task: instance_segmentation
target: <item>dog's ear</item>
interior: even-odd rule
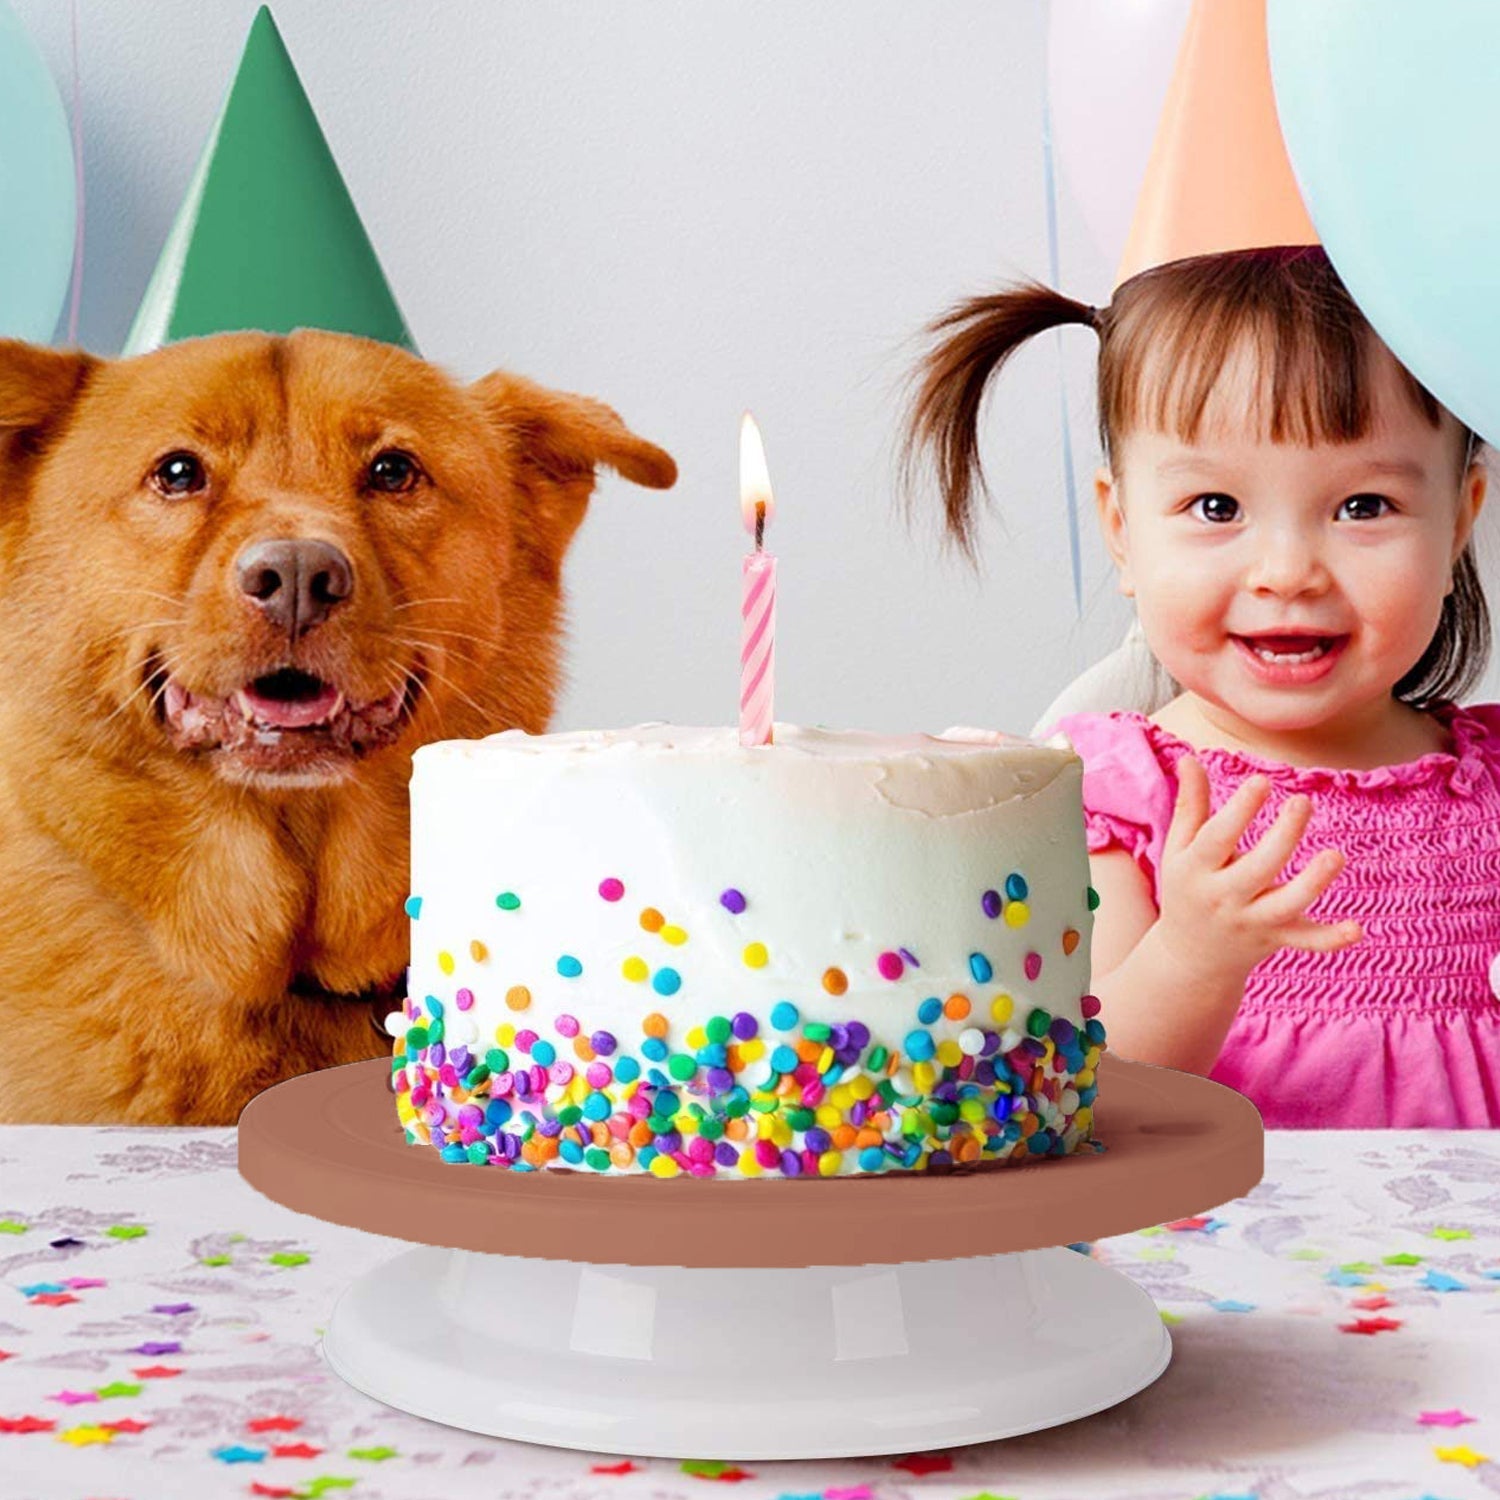
[[[67,413],[97,360],[81,351],[59,351],[12,339],[0,339],[0,443],[18,435],[43,433]]]
[[[535,498],[536,521],[555,560],[559,561],[585,512],[598,465],[607,466],[632,482],[655,489],[671,488],[677,477],[676,463],[667,452],[633,433],[610,407],[594,399],[554,390],[499,370],[478,380],[471,388],[489,418],[507,438]]]

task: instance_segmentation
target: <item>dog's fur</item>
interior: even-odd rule
[[[288,337],[230,333],[115,362],[0,340],[0,1017],[0,1122],[232,1123],[251,1096],[282,1078],[389,1050],[371,1018],[393,1008],[407,959],[408,782],[412,749],[429,740],[547,727],[559,674],[561,563],[602,463],[641,485],[669,487],[676,477],[670,455],[633,435],[609,408],[498,372],[464,387],[418,357],[368,340],[302,330]],[[311,626],[279,623],[243,581],[247,547],[289,537],[332,543],[349,559],[351,589]],[[235,692],[293,667],[338,689],[342,727],[263,733]],[[176,490],[184,465],[161,460],[185,451],[201,459],[202,485]],[[374,456],[393,449],[415,457],[412,485],[381,488],[404,465]]]

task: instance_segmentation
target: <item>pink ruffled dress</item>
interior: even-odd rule
[[[1269,1128],[1500,1127],[1500,704],[1433,710],[1452,732],[1453,752],[1430,753],[1413,762],[1367,770],[1289,767],[1224,748],[1194,751],[1206,770],[1215,809],[1254,771],[1268,775],[1272,789],[1241,846],[1257,842],[1288,795],[1305,791],[1314,802],[1310,827],[1287,869],[1294,873],[1318,848],[1335,844],[1348,856],[1344,870],[1307,913],[1318,920],[1356,919],[1366,931],[1362,941],[1334,955],[1282,949],[1256,966],[1247,983],[1243,1001],[1211,1076],[1250,1097]],[[1089,850],[1122,847],[1135,857],[1159,902],[1159,865],[1177,791],[1176,764],[1191,747],[1137,712],[1065,716],[1058,724],[1086,763],[1083,790]]]

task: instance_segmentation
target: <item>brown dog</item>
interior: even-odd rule
[[[670,455],[633,435],[607,406],[496,372],[465,388],[407,352],[350,336],[301,331],[288,337],[228,333],[117,362],[0,340],[0,946],[6,1038],[0,1050],[0,1122],[232,1123],[254,1093],[288,1076],[390,1050],[373,1021],[396,1005],[407,961],[408,785],[412,749],[429,740],[547,727],[559,673],[561,564],[602,463],[643,486],[670,487],[677,471]]]

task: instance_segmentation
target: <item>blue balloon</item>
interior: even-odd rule
[[[1491,0],[1268,0],[1268,35],[1278,113],[1299,186],[1330,259],[1371,324],[1406,366],[1461,420],[1490,439],[1500,438],[1500,195],[1495,180],[1500,138],[1500,5]]]
[[[53,78],[7,0],[0,0],[0,334],[45,343],[53,337],[68,289],[74,251],[76,203],[73,153],[67,118]]]

